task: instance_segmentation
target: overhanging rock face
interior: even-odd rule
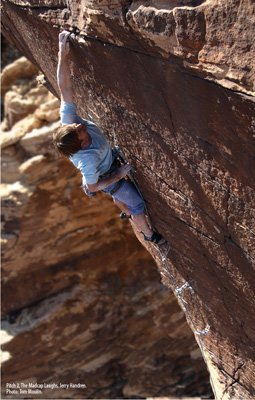
[[[115,138],[136,170],[135,175],[146,200],[153,225],[165,236],[171,245],[163,247],[160,251],[152,245],[147,247],[157,261],[166,285],[175,290],[201,348],[210,372],[215,393],[218,399],[254,399],[254,343],[255,329],[253,317],[255,313],[254,290],[255,283],[254,264],[255,251],[254,244],[254,129],[255,123],[253,90],[254,30],[254,2],[230,0],[223,3],[216,1],[173,1],[171,6],[162,1],[118,1],[114,2],[106,1],[3,1],[3,31],[45,74],[53,91],[57,94],[56,74],[59,28],[73,29],[77,35],[71,46],[74,91],[80,114],[91,118],[100,125],[111,139]]]
[[[59,101],[41,85],[37,85],[35,76],[39,71],[24,56],[6,67],[1,74],[2,92],[6,90],[5,97],[1,155],[2,171],[0,188],[2,207],[2,301],[1,306],[2,322],[1,326],[2,396],[21,399],[21,394],[46,398],[106,398],[145,398],[159,396],[211,396],[208,375],[200,351],[172,292],[162,284],[156,265],[148,252],[135,238],[129,221],[121,221],[118,216],[118,210],[110,198],[99,194],[91,199],[84,195],[80,186],[81,176],[69,161],[57,157],[51,142],[52,133],[59,125]],[[29,386],[21,387],[22,393],[12,387],[17,381]],[[57,385],[69,381],[70,387]]]

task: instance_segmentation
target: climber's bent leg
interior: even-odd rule
[[[145,206],[144,202],[133,183],[132,182],[128,180],[122,179],[121,184],[117,191],[112,194],[113,200],[124,204],[126,208],[132,216],[141,214],[144,212]]]
[[[113,200],[114,202],[117,206],[122,212],[120,216],[122,217],[120,218],[129,218],[131,215],[129,208],[125,205],[126,204],[122,202],[113,197]]]
[[[117,192],[113,194],[113,198],[115,202],[117,201],[125,204],[125,206],[129,211],[132,216],[133,221],[137,228],[144,233],[148,237],[152,236],[153,232],[149,226],[146,217],[144,213],[145,206],[144,202],[133,183],[125,179],[120,188]]]
[[[155,243],[160,244],[165,242],[161,235],[153,231],[150,227],[144,213],[145,207],[144,201],[141,196],[138,192],[135,186],[130,180],[121,179],[121,186],[119,187],[118,183],[110,186],[102,191],[104,191],[111,194],[115,202],[124,203],[127,208],[132,216],[133,221],[139,231],[141,231],[144,235],[145,240],[151,241]],[[118,187],[116,191],[114,191],[116,187]]]

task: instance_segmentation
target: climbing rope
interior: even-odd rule
[[[194,322],[192,318],[188,309],[188,303],[183,299],[183,294],[186,290],[190,290],[191,293],[194,293],[194,290],[191,285],[191,282],[185,282],[182,286],[178,287],[176,280],[167,260],[167,256],[169,253],[171,247],[168,242],[164,255],[157,245],[157,249],[160,255],[164,270],[166,271],[169,276],[171,280],[174,292],[179,300],[184,311],[192,327],[195,334],[199,336],[207,335],[210,330],[210,326],[207,324],[204,329],[196,329]],[[113,133],[114,151],[116,156],[120,159],[121,163],[125,164],[127,161],[124,155],[122,150],[119,145],[115,131]],[[138,185],[132,173],[131,172],[128,176],[134,184],[139,194],[143,198],[142,194]],[[149,216],[147,207],[145,202],[146,211],[148,218]]]
[[[194,333],[198,335],[207,335],[210,330],[210,327],[208,323],[205,328],[200,330],[196,329],[195,324],[191,316],[190,312],[188,308],[188,303],[184,300],[183,295],[183,294],[186,290],[190,290],[191,293],[194,293],[194,289],[191,285],[191,281],[186,281],[182,286],[178,287],[178,285],[174,276],[173,272],[171,270],[169,262],[167,261],[167,257],[170,251],[171,247],[172,246],[168,243],[167,247],[166,248],[165,253],[162,252],[159,246],[155,246],[155,247],[159,253],[163,266],[164,269],[167,273],[170,278],[174,293],[175,293],[189,321],[191,326],[192,326]]]
[[[171,270],[169,262],[167,261],[167,257],[170,251],[171,247],[170,243],[168,241],[165,253],[161,251],[160,247],[152,244],[157,250],[160,256],[162,262],[163,268],[169,277],[172,285],[173,290],[177,297],[181,305],[187,319],[196,337],[197,342],[200,348],[202,356],[206,365],[207,365],[206,360],[204,353],[205,347],[202,338],[208,334],[210,330],[210,325],[208,324],[202,329],[196,329],[196,327],[190,312],[187,301],[183,298],[183,294],[186,290],[190,290],[191,293],[194,293],[194,289],[191,285],[192,281],[183,283],[182,286],[178,287],[175,277]],[[124,155],[122,150],[119,145],[115,131],[113,133],[114,153],[119,159],[122,164],[128,163]],[[137,190],[141,197],[144,201],[146,213],[149,220],[149,214],[147,206],[139,187],[131,171],[128,176],[135,186]],[[216,394],[215,387],[213,382],[211,378],[210,379],[211,386],[215,396]],[[215,355],[213,359],[217,358]],[[211,352],[208,353],[211,354]]]
[[[182,286],[178,287],[175,277],[171,269],[169,262],[167,261],[167,257],[170,251],[171,247],[170,243],[168,243],[164,254],[161,250],[159,246],[152,245],[158,252],[160,256],[162,262],[163,268],[167,275],[170,279],[172,288],[178,299],[180,303],[188,321],[196,337],[197,342],[200,348],[205,364],[207,365],[206,362],[205,356],[203,352],[205,348],[204,344],[202,340],[202,337],[207,335],[210,330],[210,326],[211,325],[207,324],[204,329],[196,329],[194,321],[188,308],[188,304],[183,297],[183,293],[187,290],[190,290],[193,294],[195,289],[191,286],[191,282],[185,282]],[[216,394],[214,385],[211,379],[210,381],[211,385],[215,395]]]
[[[183,299],[183,294],[186,290],[190,290],[191,293],[194,293],[194,290],[191,285],[191,282],[186,282],[180,287],[178,287],[176,280],[167,260],[167,257],[169,253],[171,248],[170,243],[168,243],[166,249],[165,253],[163,254],[159,246],[155,246],[157,249],[160,255],[164,270],[166,271],[170,278],[173,287],[174,292],[179,300],[184,311],[191,325],[194,332],[198,337],[201,336],[207,335],[210,330],[209,324],[206,325],[204,329],[196,329],[195,324],[192,318],[188,309],[188,303]],[[115,131],[113,133],[114,150],[119,158],[121,162],[125,164],[127,162],[122,150],[119,145],[117,137]],[[143,198],[142,194],[138,185],[132,173],[132,171],[128,176],[134,184],[139,194]],[[145,200],[143,199],[145,204],[147,217],[149,218],[149,213],[146,204]]]
[[[167,257],[170,251],[171,247],[170,243],[168,241],[164,254],[161,250],[160,247],[152,244],[159,254],[162,262],[163,268],[169,277],[172,285],[173,290],[177,297],[180,303],[188,321],[196,337],[197,342],[200,348],[202,356],[206,365],[206,360],[203,352],[205,348],[202,337],[207,335],[210,330],[210,325],[208,324],[202,329],[197,329],[194,322],[189,309],[188,308],[188,304],[183,297],[183,293],[187,290],[190,290],[191,293],[194,293],[194,289],[191,285],[192,281],[183,283],[179,288],[174,275],[171,270],[169,262],[167,261]],[[125,164],[127,161],[119,145],[117,139],[115,131],[113,135],[114,139],[114,150],[117,157],[119,157],[120,161]],[[142,199],[143,197],[136,180],[131,172],[128,176],[134,184]],[[210,381],[214,394],[216,394],[215,388],[212,380],[210,378]],[[147,210],[146,202],[144,201],[146,209],[147,217],[149,218],[148,208]]]

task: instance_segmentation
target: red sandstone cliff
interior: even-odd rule
[[[119,220],[117,210],[110,199],[99,195],[91,200],[85,197],[80,187],[80,177],[71,164],[59,159],[53,151],[51,143],[52,132],[59,124],[59,101],[43,87],[37,86],[35,75],[38,71],[28,60],[22,57],[6,67],[1,74],[2,91],[5,95],[5,116],[2,125],[2,182],[0,189],[2,200],[2,320],[1,340],[2,344],[2,398],[114,398],[122,398],[173,395],[201,395],[210,394],[208,375],[205,366],[201,361],[202,356],[173,294],[162,285],[159,274],[151,257],[136,239],[128,223]],[[59,383],[86,384],[86,388],[73,387],[68,389],[53,387]],[[18,383],[23,392],[15,395],[18,389],[12,386]],[[49,385],[40,393],[41,384]]]
[[[63,27],[74,30],[77,35],[72,45],[73,81],[79,112],[92,118],[101,125],[110,138],[115,134],[126,156],[136,169],[136,177],[147,202],[153,224],[171,243],[170,251],[164,248],[159,252],[155,246],[147,247],[156,260],[166,285],[175,291],[198,341],[209,369],[216,397],[220,399],[254,399],[254,310],[254,198],[254,101],[252,84],[254,79],[254,2],[247,0],[174,1],[170,4],[153,1],[103,1],[35,1],[3,0],[3,33],[11,40],[43,71],[53,92],[57,94],[56,75],[58,32]]]

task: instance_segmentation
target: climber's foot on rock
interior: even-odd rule
[[[144,235],[144,239],[145,241],[149,241],[159,245],[163,244],[167,242],[166,239],[164,239],[162,235],[156,232],[153,232],[152,236],[150,237],[149,237],[144,234],[142,235]]]

